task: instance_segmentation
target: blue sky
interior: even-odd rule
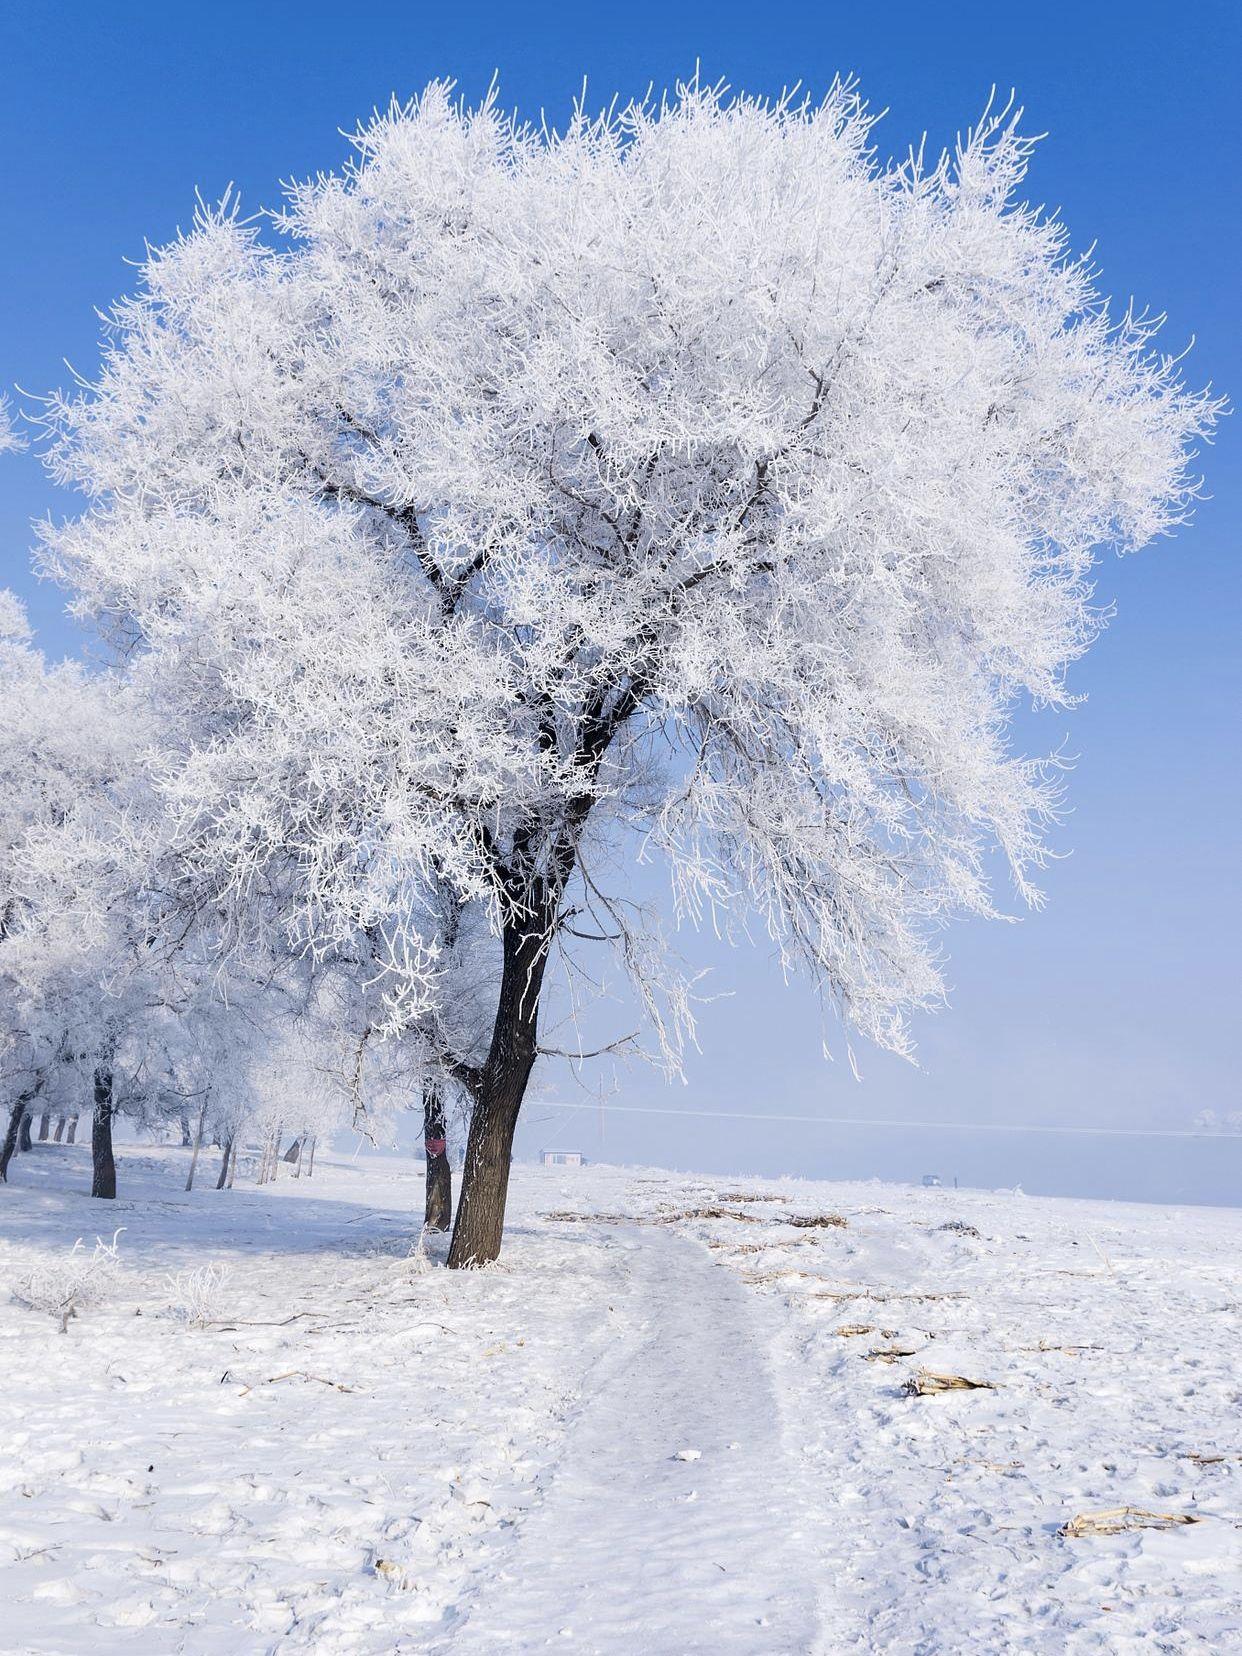
[[[1242,31],[1235,5],[845,5],[428,6],[417,4],[120,4],[6,7],[0,29],[4,169],[0,175],[0,382],[38,392],[66,380],[62,358],[89,375],[97,354],[95,312],[133,282],[127,263],[189,219],[196,187],[210,198],[234,182],[252,208],[274,202],[280,179],[337,164],[346,148],[338,131],[387,99],[447,73],[473,96],[499,71],[505,102],[560,117],[585,76],[598,99],[663,86],[694,67],[751,90],[825,86],[838,70],[857,73],[873,106],[888,108],[879,143],[898,151],[926,131],[934,147],[972,120],[994,85],[1016,88],[1031,130],[1049,132],[1030,177],[1031,198],[1061,207],[1079,249],[1095,241],[1106,292],[1168,312],[1167,345],[1196,341],[1187,373],[1239,397],[1239,142],[1235,100]],[[821,1058],[819,1016],[805,991],[785,991],[764,950],[735,954],[689,939],[685,950],[734,995],[704,1010],[702,1044],[684,1089],[632,1071],[618,1100],[634,1107],[800,1115],[1184,1129],[1199,1110],[1242,1108],[1231,1029],[1238,1021],[1239,611],[1240,427],[1233,418],[1202,462],[1212,497],[1178,538],[1100,570],[1099,596],[1117,602],[1117,620],[1074,676],[1089,702],[1072,716],[1021,724],[1024,744],[1068,747],[1078,758],[1047,910],[1014,926],[971,927],[949,934],[954,1007],[920,1027],[921,1071],[864,1053],[862,1085]],[[1185,1151],[1173,1140],[1131,1141],[839,1131],[801,1124],[614,1113],[605,1118],[608,1154],[689,1165],[905,1175],[936,1154],[968,1164],[970,1180],[1076,1190],[1090,1163],[1107,1193],[1239,1199],[1242,1143]],[[29,519],[67,507],[29,455],[0,461],[0,581],[27,595],[43,646],[55,654],[80,648],[55,591],[28,576]],[[598,1112],[532,1114],[525,1142],[565,1136],[599,1150]],[[575,1100],[573,1084],[549,1074],[542,1091]]]

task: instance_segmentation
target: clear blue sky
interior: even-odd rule
[[[1080,248],[1095,240],[1107,291],[1167,311],[1170,347],[1196,337],[1189,375],[1242,395],[1239,337],[1239,8],[1225,0],[1195,4],[838,4],[543,6],[277,3],[6,5],[0,27],[4,167],[0,176],[0,382],[38,392],[65,380],[62,358],[89,374],[95,360],[95,314],[133,280],[125,262],[190,218],[196,186],[209,198],[234,181],[254,208],[275,201],[279,179],[337,164],[345,149],[338,132],[379,103],[447,73],[473,96],[498,69],[506,102],[559,117],[585,76],[598,98],[665,85],[694,66],[746,89],[775,91],[794,79],[822,89],[837,70],[857,72],[873,105],[889,108],[880,143],[898,151],[926,130],[936,146],[975,116],[993,84],[1018,90],[1032,130],[1048,132],[1029,183],[1033,198],[1061,207]],[[742,955],[691,944],[736,997],[708,1009],[687,1089],[631,1072],[618,1102],[681,1109],[1181,1128],[1202,1108],[1242,1108],[1237,1080],[1239,739],[1239,422],[1234,418],[1202,461],[1213,497],[1177,539],[1100,570],[1100,596],[1117,600],[1117,621],[1075,675],[1087,707],[1023,738],[1053,746],[1064,734],[1079,759],[1060,845],[1073,854],[1049,873],[1050,908],[1020,925],[950,933],[954,1008],[921,1027],[922,1072],[864,1053],[864,1083],[819,1058],[819,1021],[805,993],[785,992],[763,951]],[[832,1132],[801,1125],[616,1115],[606,1122],[609,1154],[702,1166],[916,1174],[929,1156],[974,1180],[1024,1179],[1029,1186],[1239,1200],[1240,1144],[1187,1153],[1174,1141],[1046,1140]],[[79,648],[56,593],[28,576],[29,518],[65,508],[29,455],[0,461],[0,580],[28,596],[42,642],[53,653]],[[598,1150],[595,1111],[568,1122],[532,1120],[524,1142],[564,1136]],[[575,1097],[564,1078],[547,1077],[546,1092]]]

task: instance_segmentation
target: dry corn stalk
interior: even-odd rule
[[[537,1217],[551,1222],[641,1223],[645,1221],[639,1216],[617,1213],[595,1212],[586,1212],[567,1210],[557,1210],[541,1213]]]
[[[908,1379],[903,1388],[904,1393],[909,1396],[920,1396],[933,1395],[954,1390],[996,1389],[996,1383],[976,1380],[961,1376],[921,1368]]]
[[[1057,1532],[1064,1538],[1079,1538],[1091,1536],[1110,1536],[1138,1529],[1168,1529],[1200,1522],[1199,1514],[1156,1512],[1128,1505],[1115,1508],[1077,1514]]]
[[[840,1300],[859,1299],[868,1299],[879,1302],[892,1301],[927,1302],[967,1298],[965,1291],[925,1292],[907,1292],[893,1291],[859,1285],[851,1288],[839,1288],[809,1293],[807,1298]]]
[[[1084,1343],[1064,1344],[1053,1343],[1041,1338],[1038,1344],[1015,1347],[1014,1350],[1023,1352],[1058,1353],[1077,1355],[1083,1351],[1104,1349],[1101,1345]]]
[[[884,1348],[874,1348],[864,1354],[865,1360],[891,1363],[915,1355],[918,1348],[892,1346]]]
[[[659,1213],[652,1222],[659,1224],[670,1224],[688,1221],[711,1219],[730,1219],[752,1223],[760,1223],[760,1217],[737,1209],[729,1209],[718,1206],[705,1207]]]

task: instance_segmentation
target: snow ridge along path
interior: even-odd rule
[[[808,1651],[818,1646],[812,1563],[799,1530],[795,1472],[784,1451],[775,1395],[764,1357],[773,1330],[765,1307],[696,1243],[663,1228],[626,1226],[608,1238],[624,1264],[607,1350],[588,1381],[546,1485],[450,1648],[472,1656],[536,1648],[552,1635],[577,1653],[667,1650],[737,1654]]]

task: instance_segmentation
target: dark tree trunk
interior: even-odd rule
[[[225,1188],[230,1166],[230,1157],[233,1153],[234,1139],[231,1135],[225,1141],[221,1166],[216,1186],[217,1190]]]
[[[192,1137],[188,1111],[182,1110],[179,1114],[179,1121],[181,1132],[181,1147],[190,1147],[194,1141]],[[201,1133],[199,1140],[201,1144]]]
[[[7,1181],[7,1171],[12,1158],[18,1147],[19,1137],[23,1122],[26,1118],[31,1092],[19,1096],[12,1107],[7,1127],[0,1150],[0,1181]]]
[[[113,1078],[110,1066],[96,1068],[94,1079],[94,1106],[92,1120],[92,1158],[93,1164],[92,1197],[115,1200],[117,1185],[112,1130],[114,1108],[113,1093]]]
[[[76,1134],[79,1117],[75,1114],[69,1119],[66,1137],[66,1142],[73,1145],[76,1141]]]
[[[41,1142],[46,1141],[49,1136],[51,1121],[50,1112],[45,1111],[41,1113],[38,1137]]]
[[[452,1214],[452,1180],[446,1140],[446,1118],[443,1089],[438,1080],[425,1084],[423,1096],[424,1116],[424,1147],[426,1158],[425,1229],[434,1232],[446,1232],[450,1229]]]
[[[536,907],[535,918],[506,929],[503,941],[503,965],[500,993],[490,1049],[480,1077],[471,1119],[455,1226],[448,1259],[449,1268],[473,1268],[493,1262],[500,1253],[515,1128],[537,1053],[538,1006],[546,964],[552,910],[546,901]]]
[[[29,1152],[32,1148],[31,1125],[31,1113],[28,1109],[23,1111],[20,1121],[18,1141],[18,1148],[20,1152]]]
[[[61,1143],[63,1139],[67,1118],[63,1115],[58,1117],[53,1135],[53,1141],[57,1143]]]
[[[538,1010],[551,940],[556,927],[562,893],[577,861],[579,838],[592,809],[592,783],[613,739],[639,705],[645,686],[636,678],[623,688],[605,687],[596,692],[582,722],[574,760],[584,781],[552,843],[541,848],[541,825],[534,819],[514,836],[511,889],[523,916],[504,929],[501,986],[488,1056],[474,1086],[474,1102],[454,1232],[447,1264],[454,1269],[486,1265],[499,1257],[515,1128],[537,1055]],[[550,748],[556,743],[550,726],[545,733]]]

